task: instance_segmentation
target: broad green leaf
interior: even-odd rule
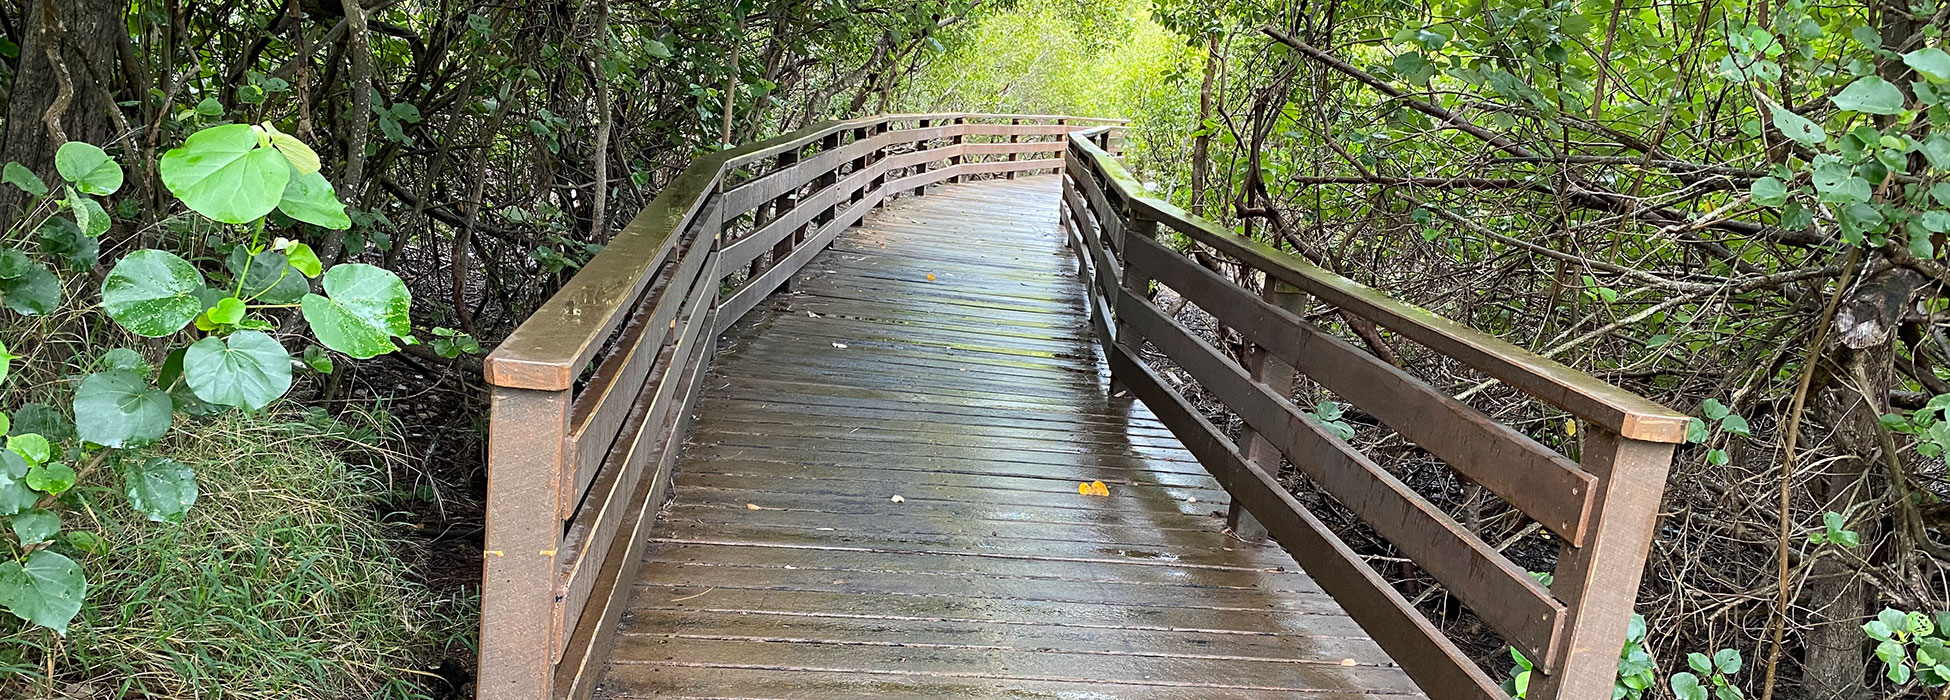
[[[122,370],[112,370],[88,375],[76,391],[73,406],[79,439],[107,447],[139,446],[153,442],[167,432],[174,406],[167,394],[155,388],[135,373]]]
[[[24,273],[12,278],[0,279],[0,301],[4,302],[5,307],[20,314],[32,316],[50,313],[60,307],[62,295],[62,287],[59,279],[44,267],[38,264],[31,264]]]
[[[148,337],[162,337],[178,331],[203,311],[203,305],[195,294],[203,285],[202,275],[186,261],[170,252],[143,248],[123,257],[104,281],[102,292],[103,305],[110,317],[133,332]]]
[[[62,462],[52,462],[32,467],[25,478],[26,484],[33,489],[43,492],[57,495],[66,491],[74,485],[77,475],[73,468]]]
[[[24,404],[14,411],[11,417],[10,435],[18,435],[31,433],[40,434],[55,442],[60,442],[75,436],[76,432],[71,421],[56,409],[46,404],[36,402]]]
[[[1707,690],[1701,686],[1699,679],[1696,675],[1690,672],[1681,672],[1672,675],[1669,680],[1669,685],[1675,697],[1679,700],[1707,700],[1708,694]]]
[[[106,544],[99,535],[91,532],[81,531],[70,531],[64,534],[66,541],[77,550],[92,554],[103,554],[106,550]]]
[[[99,239],[87,233],[73,221],[56,216],[45,220],[39,230],[40,245],[44,253],[64,259],[74,271],[88,271],[98,262],[100,247]]]
[[[7,450],[22,457],[31,465],[47,462],[52,456],[52,446],[45,436],[34,433],[27,433],[8,437],[6,443]]]
[[[307,347],[301,358],[307,367],[321,374],[331,374],[335,369],[333,359],[322,347],[312,345]]]
[[[1757,179],[1750,187],[1750,192],[1754,203],[1764,206],[1780,206],[1786,204],[1788,192],[1785,183],[1777,178],[1769,176]]]
[[[28,273],[36,264],[25,252],[9,248],[0,250],[0,279],[12,279]]]
[[[246,306],[243,300],[235,297],[226,297],[219,301],[216,305],[205,311],[205,317],[218,326],[235,325],[244,319],[246,311]]]
[[[131,349],[117,347],[106,351],[97,361],[98,369],[127,370],[145,377],[150,375],[151,369],[146,359],[139,353]]]
[[[294,242],[287,247],[284,252],[291,267],[307,277],[316,278],[322,271],[322,263],[312,248],[306,244]]]
[[[13,185],[32,196],[39,197],[47,195],[49,191],[48,186],[35,174],[17,162],[8,162],[0,172],[0,182]]]
[[[224,223],[245,224],[260,218],[277,208],[292,174],[292,168],[285,158],[273,148],[260,148],[257,133],[249,124],[234,124],[205,129],[189,136],[183,146],[166,153],[160,163],[160,173],[165,186],[191,209],[210,218]]]
[[[93,216],[93,211],[88,208],[87,203],[93,201],[69,185],[63,188],[66,194],[65,202],[77,225],[78,231],[94,227]]]
[[[277,130],[267,122],[262,126],[269,134],[272,147],[285,157],[298,175],[317,174],[321,168],[320,158],[313,149],[299,139]]]
[[[11,515],[32,507],[41,496],[26,483],[26,478],[32,469],[22,457],[10,451],[0,451],[0,516]]]
[[[16,359],[8,350],[3,341],[0,341],[0,384],[3,384],[11,369],[11,363],[13,359]],[[3,414],[0,414],[0,433],[6,432],[7,428],[5,424],[6,419]]]
[[[1943,83],[1950,82],[1950,54],[1940,49],[1932,47],[1912,51],[1903,55],[1904,63],[1914,69],[1932,83]]]
[[[1931,167],[1938,170],[1950,170],[1950,136],[1939,133],[1932,135],[1921,142],[1919,149],[1925,157]]]
[[[244,298],[266,304],[296,304],[310,290],[303,275],[289,264],[286,253],[268,250],[251,257],[241,246],[232,250],[228,263],[232,276],[243,275],[242,293]]]
[[[188,510],[197,501],[198,491],[194,473],[189,467],[169,458],[153,457],[140,463],[129,466],[125,476],[125,492],[132,505],[155,522],[179,523]]]
[[[1813,146],[1821,144],[1827,137],[1825,130],[1818,124],[1778,105],[1769,103],[1773,125],[1784,135],[1791,139],[1806,145]]]
[[[1735,414],[1731,414],[1722,419],[1721,424],[1723,430],[1729,433],[1740,435],[1750,435],[1750,427],[1748,421],[1741,416]]]
[[[351,227],[351,222],[342,203],[338,199],[332,186],[320,173],[315,171],[308,174],[294,174],[285,187],[278,210],[294,219],[331,229],[347,229]]]
[[[1687,658],[1688,666],[1692,668],[1695,672],[1703,674],[1710,674],[1713,669],[1711,660],[1703,653],[1694,652],[1688,654]]]
[[[1891,115],[1900,114],[1903,110],[1905,102],[1903,95],[1899,88],[1880,77],[1871,75],[1859,78],[1829,100],[1840,109],[1876,115]]]
[[[124,181],[123,169],[104,151],[95,145],[77,141],[69,141],[58,149],[55,159],[57,171],[78,190],[87,194],[102,196],[113,194],[120,189]]]
[[[663,42],[656,40],[648,40],[644,42],[644,47],[647,53],[651,56],[662,59],[672,58],[673,54]]]
[[[331,349],[359,359],[365,359],[399,349],[390,338],[407,335],[412,331],[408,315],[410,296],[403,282],[391,272],[375,266],[360,264],[341,264],[327,270],[322,281],[326,296],[307,294],[302,300],[302,312],[320,343]]]
[[[1715,653],[1713,657],[1714,665],[1720,673],[1731,675],[1739,672],[1743,664],[1742,656],[1737,649],[1725,648]]]
[[[60,532],[60,520],[58,515],[45,509],[29,509],[12,516],[10,520],[11,527],[22,545],[30,545],[48,541]]]
[[[93,199],[82,198],[82,208],[87,214],[86,221],[82,226],[83,232],[89,236],[99,236],[108,231],[112,223],[110,216],[100,204]],[[76,221],[80,221],[84,217],[78,216]]]
[[[42,548],[28,555],[24,563],[11,561],[0,563],[0,603],[16,616],[65,636],[68,624],[79,611],[88,586],[79,566],[63,555]]]
[[[186,352],[183,362],[185,380],[199,398],[213,404],[242,407],[253,411],[261,409],[287,392],[291,384],[291,359],[288,353],[276,340],[261,332],[247,330],[234,333],[227,340],[209,336],[191,345]]]
[[[195,416],[203,416],[214,415],[227,409],[225,407],[212,404],[197,397],[184,378],[183,362],[187,352],[187,347],[175,349],[167,355],[159,371],[158,385],[164,387],[173,401],[176,410]]]

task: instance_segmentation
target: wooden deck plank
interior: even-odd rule
[[[1278,547],[1240,542],[1223,531],[1227,494],[1144,406],[1109,396],[1070,254],[1056,226],[1057,181],[1049,176],[944,186],[876,212],[805,267],[790,293],[776,295],[727,332],[696,411],[696,425],[677,470],[674,496],[647,548],[598,698],[1324,698],[1407,698],[1421,694],[1395,664]],[[1095,479],[1109,485],[1108,497],[1080,495],[1076,485]]]

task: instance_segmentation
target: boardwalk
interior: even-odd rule
[[[793,293],[777,295],[727,334],[701,393],[694,428],[675,475],[674,499],[650,542],[596,696],[648,698],[1285,698],[1401,697],[1418,693],[1405,674],[1276,546],[1245,544],[1222,534],[1227,495],[1142,404],[1108,397],[1070,255],[1057,228],[1058,180],[1049,176],[946,185],[875,212],[799,272]],[[1106,483],[1109,497],[1079,495],[1079,482]]]

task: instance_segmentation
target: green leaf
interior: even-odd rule
[[[1881,77],[1871,75],[1859,78],[1829,100],[1840,109],[1876,115],[1895,115],[1903,112],[1905,100],[1901,90]]]
[[[195,113],[205,116],[218,116],[222,114],[224,110],[221,102],[213,97],[206,97],[197,104],[195,108]]]
[[[81,227],[84,233],[89,236],[99,236],[108,231],[112,223],[110,216],[99,203],[92,199],[83,197],[81,209],[85,211],[87,220]],[[82,220],[82,216],[77,215],[77,221]]]
[[[7,439],[6,446],[7,450],[22,457],[31,465],[47,462],[52,456],[52,447],[49,441],[45,437],[35,433],[27,433],[11,436]]]
[[[51,511],[40,509],[29,509],[21,512],[11,517],[10,524],[21,545],[31,545],[51,540],[60,530],[60,517]]]
[[[198,491],[194,473],[189,467],[169,458],[153,457],[139,464],[130,466],[125,475],[126,494],[133,506],[156,522],[180,523],[187,511],[197,501]]]
[[[216,305],[205,311],[205,317],[215,324],[220,325],[234,325],[243,320],[246,310],[244,301],[235,297],[224,297]]]
[[[98,262],[100,248],[99,239],[87,233],[76,223],[60,217],[50,217],[44,221],[39,230],[40,246],[45,253],[65,259],[70,268],[76,271],[88,271]]]
[[[24,563],[11,561],[0,563],[0,603],[16,616],[65,636],[68,624],[81,608],[81,603],[86,594],[87,584],[79,566],[63,555],[42,548],[28,555]]]
[[[167,152],[160,162],[160,173],[165,186],[191,209],[217,221],[234,224],[251,223],[277,208],[292,174],[292,166],[273,148],[260,148],[256,130],[249,125],[234,124],[205,129],[189,136],[182,147]]]
[[[0,300],[4,301],[5,307],[18,313],[30,316],[48,314],[59,308],[62,296],[62,287],[59,279],[43,266],[31,263],[24,273],[12,278],[0,279]]]
[[[279,131],[267,122],[262,126],[269,134],[272,147],[285,157],[298,175],[317,174],[321,168],[320,158],[314,150],[297,138]]]
[[[646,52],[653,57],[663,59],[668,59],[673,57],[672,53],[669,49],[663,42],[656,40],[646,40],[643,45]]]
[[[322,347],[312,345],[307,347],[301,358],[305,365],[314,371],[323,374],[331,374],[335,368],[331,357]]]
[[[106,550],[106,544],[99,535],[91,532],[81,531],[70,531],[65,534],[65,538],[69,544],[79,551],[94,554],[103,554]]]
[[[1708,696],[1707,692],[1700,684],[1698,677],[1690,672],[1681,672],[1672,675],[1669,680],[1669,685],[1675,697],[1679,700],[1706,700]]]
[[[96,361],[99,369],[126,370],[145,377],[149,376],[151,369],[146,359],[139,353],[131,349],[118,347],[109,349]]]
[[[240,246],[233,249],[226,263],[233,277],[242,276],[242,298],[266,304],[296,304],[310,289],[303,276],[291,268],[285,253],[269,250],[250,256],[247,250]]]
[[[410,296],[403,282],[391,272],[375,266],[360,264],[342,264],[327,270],[322,281],[326,296],[307,294],[302,300],[302,312],[319,341],[328,348],[359,359],[365,359],[399,349],[389,338],[411,334],[409,314]]]
[[[104,281],[102,292],[103,306],[111,318],[132,332],[148,337],[162,337],[178,331],[201,313],[204,307],[195,294],[203,285],[202,275],[186,261],[170,252],[143,248],[123,257]]]
[[[1918,149],[1925,157],[1931,167],[1940,170],[1950,170],[1950,138],[1940,133],[1934,134],[1920,142]]]
[[[1932,47],[1909,52],[1903,55],[1904,63],[1914,69],[1932,83],[1943,83],[1950,82],[1950,54],[1940,49]]]
[[[124,181],[123,169],[102,149],[91,144],[70,140],[58,149],[55,158],[56,170],[78,190],[87,194],[102,196],[113,194],[120,189]]]
[[[0,172],[0,182],[13,185],[25,192],[35,197],[41,197],[48,194],[49,188],[38,176],[17,162],[8,162]]]
[[[1688,665],[1695,671],[1702,674],[1711,674],[1713,667],[1711,660],[1705,654],[1694,652],[1687,655]]]
[[[10,372],[12,359],[17,359],[7,349],[4,342],[0,342],[0,383],[4,383],[7,376]],[[6,418],[4,414],[0,414],[0,433],[5,433],[9,427]]]
[[[1750,187],[1750,193],[1755,204],[1763,206],[1781,206],[1787,202],[1788,192],[1786,185],[1782,180],[1770,176],[1757,179]]]
[[[25,482],[29,487],[42,492],[58,495],[72,487],[78,478],[73,468],[62,462],[52,462],[47,464],[37,465],[31,468],[25,478]]]
[[[41,403],[28,403],[20,406],[12,415],[10,434],[15,435],[34,433],[40,434],[55,442],[60,442],[76,436],[74,427],[67,417],[51,406]]]
[[[27,484],[25,479],[32,469],[22,457],[10,451],[0,451],[0,515],[11,515],[30,508],[38,501],[40,495]]]
[[[306,244],[293,242],[284,251],[290,266],[309,278],[316,278],[322,271],[322,263],[311,247]]]
[[[169,427],[174,406],[167,394],[155,388],[136,374],[121,369],[89,374],[76,391],[73,406],[80,439],[107,447],[139,446],[150,443],[161,437]]]
[[[1731,675],[1739,672],[1743,665],[1743,661],[1738,649],[1724,648],[1715,653],[1713,657],[1714,666],[1723,674]]]
[[[1704,417],[1708,420],[1718,421],[1731,414],[1730,409],[1716,399],[1709,398],[1702,404],[1702,410]]]
[[[319,173],[315,171],[308,174],[294,174],[285,186],[278,210],[294,219],[331,229],[350,229],[351,222],[342,203],[336,196],[332,185]]]
[[[1745,418],[1736,414],[1730,414],[1722,419],[1721,424],[1722,430],[1729,433],[1746,436],[1751,434],[1749,424]]]
[[[1773,125],[1788,138],[1809,146],[1818,145],[1825,141],[1827,134],[1821,126],[1778,105],[1769,103]]]
[[[291,358],[281,344],[262,332],[247,330],[234,333],[227,340],[209,336],[191,345],[184,356],[184,377],[198,398],[213,404],[242,407],[255,412],[283,395],[291,386]]]

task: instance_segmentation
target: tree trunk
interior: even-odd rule
[[[1813,407],[1821,423],[1834,431],[1834,451],[1845,457],[1828,463],[1809,485],[1819,511],[1847,512],[1857,504],[1881,500],[1889,480],[1882,478],[1879,417],[1889,410],[1885,400],[1895,383],[1893,342],[1907,302],[1924,281],[1919,273],[1897,266],[1867,280],[1836,313],[1832,328],[1836,343],[1823,359],[1827,373]],[[1800,606],[1807,610],[1803,688],[1808,698],[1853,698],[1862,695],[1869,659],[1862,624],[1872,611],[1874,601],[1852,563],[1826,556],[1815,563]],[[1865,545],[1879,540],[1880,524],[1870,521],[1855,527]]]
[[[101,40],[124,32],[123,15],[129,5],[121,0],[28,0],[20,22],[23,35],[19,57],[19,69],[9,94],[4,133],[0,138],[0,162],[19,162],[51,182],[55,179],[52,156],[64,141],[75,140],[108,147],[115,136],[110,110],[116,109],[111,86],[100,81],[116,76],[116,42]],[[0,224],[10,223],[26,203],[23,194],[13,187],[0,188]]]
[[[1198,135],[1194,137],[1191,159],[1190,212],[1195,215],[1204,215],[1208,184],[1210,135],[1206,125],[1214,110],[1214,86],[1217,72],[1223,60],[1220,53],[1221,43],[1221,33],[1209,33],[1208,47],[1200,93],[1200,101],[1197,127]]]

